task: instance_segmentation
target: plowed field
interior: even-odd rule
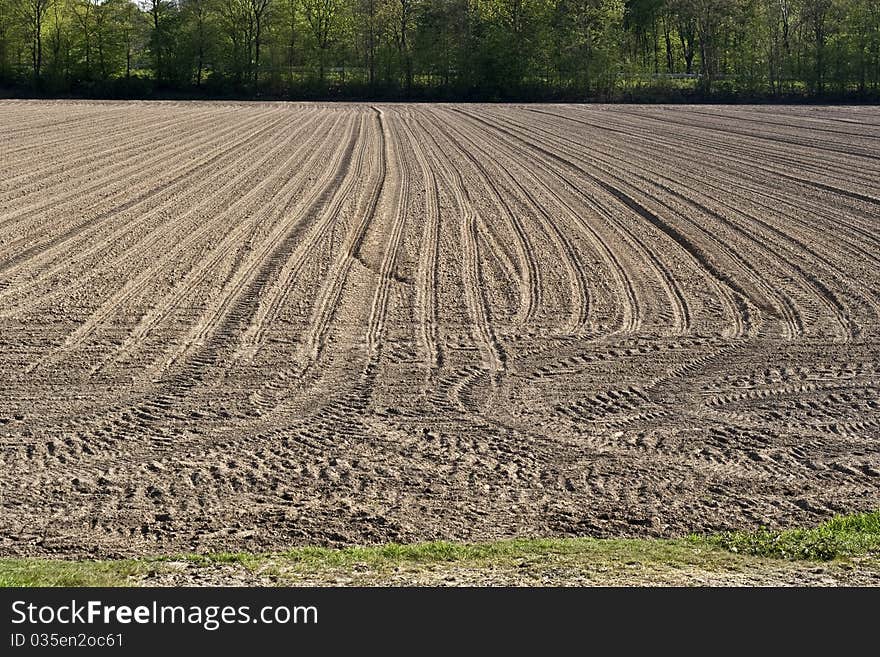
[[[815,523],[834,513],[877,508],[880,489],[880,116],[875,108],[832,107],[405,105],[39,102],[3,101],[0,108],[0,553],[114,556],[212,550],[278,550],[295,545],[570,535],[675,535],[693,531]]]

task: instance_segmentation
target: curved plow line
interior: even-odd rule
[[[460,183],[460,188],[466,196],[468,202],[474,209],[478,232],[482,234],[484,240],[489,247],[490,257],[495,258],[503,269],[509,280],[516,281],[516,285],[523,290],[527,289],[525,275],[520,258],[520,263],[515,262],[518,254],[512,254],[507,247],[508,240],[499,238],[490,221],[479,212],[469,190],[470,186],[465,181],[458,166],[445,153],[447,152],[434,135],[426,130],[420,119],[416,119],[417,124],[425,130],[435,147],[436,152],[442,153],[448,165],[448,173],[440,172],[448,187],[454,187],[453,177]],[[431,124],[446,140],[451,148],[462,153],[461,146],[452,136],[442,121],[438,120]]]
[[[840,224],[839,217],[819,211],[823,209],[807,204],[798,204],[801,199],[768,192],[765,187],[747,182],[743,177],[737,180],[737,190],[747,192],[749,201],[763,208],[773,215],[778,214],[782,206],[795,210],[782,215],[781,220],[787,223],[793,222],[809,231],[815,231],[816,227],[815,222],[802,219],[798,215],[805,211],[814,216],[818,216],[829,222],[829,231],[822,233],[823,238],[834,239],[843,245],[847,246],[860,256],[880,263],[880,259],[876,254],[861,247],[861,243],[866,239],[876,240],[876,236],[852,224]],[[705,161],[707,166],[701,170],[704,174],[702,181],[707,187],[718,191],[720,195],[712,197],[715,201],[724,205],[749,219],[757,222],[781,236],[792,241],[833,268],[833,264],[824,259],[821,255],[793,236],[767,222],[736,208],[723,200],[723,195],[730,192],[722,185],[724,181],[717,176],[705,173],[710,164],[718,160]],[[841,225],[860,236],[859,244],[855,244],[837,236],[836,231]],[[668,162],[659,152],[652,155]],[[769,202],[759,202],[755,197],[766,198]],[[671,178],[664,177],[669,183],[675,183]],[[691,155],[698,157],[702,154],[698,152]],[[637,149],[643,153],[644,149]],[[638,167],[646,171],[645,167]],[[657,173],[651,169],[652,174]]]
[[[246,354],[253,355],[257,353],[295,280],[311,253],[319,246],[334,223],[339,211],[360,176],[367,141],[361,138],[364,122],[363,117],[359,125],[357,138],[353,136],[354,123],[349,131],[348,147],[337,155],[333,165],[327,169],[320,184],[316,186],[312,195],[301,204],[300,217],[304,217],[320,211],[317,221],[311,226],[309,234],[301,240],[284,265],[279,276],[280,284],[261,300],[253,320],[243,336],[239,347],[234,358],[238,359]],[[332,184],[341,179],[341,184],[335,184],[332,195],[321,210],[322,199]],[[354,150],[356,142],[360,144],[356,156]],[[350,165],[353,160],[355,164],[353,172]]]
[[[199,382],[204,380],[203,369],[217,363],[223,348],[230,344],[235,336],[248,326],[247,322],[252,322],[263,294],[290,256],[293,244],[307,227],[299,219],[305,212],[293,213],[297,218],[283,222],[283,226],[267,238],[267,246],[253,261],[232,285],[228,294],[223,297],[220,305],[199,336],[183,345],[184,351],[191,351],[176,375],[168,379],[164,389],[168,391],[153,398],[158,401],[148,402],[144,406],[156,405],[159,400],[165,401],[179,399]],[[329,182],[316,186],[314,196],[316,204],[327,191],[327,186],[337,181],[342,170],[347,170],[355,143],[353,124],[348,131],[348,139],[339,142],[332,165],[323,180]],[[255,393],[260,397],[261,393],[272,386],[270,381]],[[346,189],[337,189],[338,198],[345,199]],[[277,215],[286,214],[290,201]],[[230,281],[238,270],[236,267],[226,280]]]
[[[305,374],[317,361],[321,354],[330,325],[335,315],[348,274],[359,250],[367,229],[374,216],[385,182],[387,174],[385,134],[381,112],[373,107],[379,126],[379,174],[377,183],[374,185],[365,209],[353,230],[347,237],[339,253],[331,265],[319,296],[319,301],[312,315],[311,329],[303,340],[298,359],[301,363],[301,375]],[[362,166],[359,161],[358,170]]]
[[[484,295],[481,279],[478,245],[478,229],[479,219],[469,199],[466,187],[460,171],[452,165],[448,158],[435,155],[435,159],[439,165],[441,176],[452,191],[457,206],[462,214],[460,229],[462,248],[462,269],[466,306],[471,317],[471,322],[482,361],[493,372],[503,371],[506,367],[506,358],[502,348],[489,323],[488,302]],[[424,132],[430,135],[438,153],[444,153],[435,138],[419,123]]]
[[[877,252],[862,247],[866,240],[876,241],[876,236],[857,226],[843,222],[835,222],[834,217],[823,212],[816,212],[820,209],[814,207],[811,214],[814,218],[818,215],[829,223],[828,229],[820,233],[823,239],[831,240],[848,249],[853,256],[873,261],[875,265],[880,266],[880,257]],[[793,221],[808,232],[817,228],[815,223],[800,218],[799,214],[808,208],[796,204],[789,198],[768,193],[758,187],[746,184],[740,178],[737,188],[747,193],[751,202],[774,215],[780,211],[783,205],[795,211],[785,213],[779,218],[783,221]],[[796,243],[812,255],[823,260],[828,266],[834,268],[833,264],[814,250],[810,248],[799,238]],[[760,221],[769,229],[794,241],[793,237],[766,221]],[[715,197],[717,201],[732,209],[736,208],[722,201],[719,197]],[[753,214],[743,213],[754,221],[759,221]],[[848,232],[841,235],[836,230],[842,227]],[[710,187],[722,191],[719,186],[706,183]],[[844,239],[851,236],[846,233],[853,233],[859,237]],[[760,203],[758,197],[768,200]]]
[[[109,299],[83,324],[67,337],[63,344],[57,347],[44,357],[28,366],[25,372],[31,372],[38,366],[53,362],[60,353],[76,347],[89,337],[104,321],[106,317],[122,306],[127,300],[141,291],[154,277],[156,272],[185,253],[191,243],[210,231],[213,226],[209,223],[204,223],[195,230],[188,233],[185,238],[176,242],[173,248],[162,251],[163,255],[153,260],[150,267],[126,282],[124,286]],[[295,133],[285,141],[279,140],[276,146],[260,160],[234,177],[229,183],[228,188],[233,189],[272,157],[286,147],[289,140],[295,138],[299,133]],[[260,185],[253,187],[244,195],[237,198],[230,208],[244,204],[252,198],[271,181],[271,176],[267,176]],[[174,221],[181,222],[189,216],[199,214],[204,204],[218,201],[212,197],[192,206]],[[153,245],[149,243],[141,246],[143,250],[149,251]],[[124,351],[131,341],[127,339],[119,351]],[[98,371],[104,364],[99,364],[92,369],[90,373]],[[157,230],[153,242],[161,238]],[[124,262],[124,254],[116,260]],[[292,158],[288,158],[284,165],[288,164]]]
[[[519,134],[495,124],[487,124],[491,129],[511,137],[536,151],[548,165],[548,170],[558,177],[563,184],[573,189],[588,206],[592,208],[619,237],[652,266],[656,278],[664,288],[665,293],[672,305],[675,320],[673,327],[677,334],[684,335],[690,330],[690,314],[688,305],[673,276],[652,250],[614,216],[614,212],[597,198],[587,193],[579,186],[574,184],[565,176],[554,169],[552,163],[560,162],[569,169],[573,168],[595,183],[595,179],[580,166],[530,141]],[[514,121],[506,118],[508,125],[523,128]],[[630,282],[629,286],[633,291],[632,301],[636,299],[634,287]],[[634,328],[627,331],[625,327],[616,332],[634,332]],[[621,270],[629,282],[629,276],[625,274],[625,269],[621,264]],[[606,191],[600,184],[597,188]],[[639,308],[637,302],[633,308]]]
[[[438,182],[428,163],[424,152],[407,120],[401,119],[400,123],[409,140],[425,182],[425,219],[417,273],[416,304],[419,316],[419,330],[420,340],[429,368],[428,377],[431,370],[440,367],[443,359],[438,340],[437,307],[437,268],[439,249],[440,215]]]
[[[774,136],[760,136],[724,127],[713,127],[701,126],[664,117],[652,115],[652,120],[677,126],[675,130],[680,134],[682,128],[690,129],[692,134],[697,133],[696,139],[705,143],[706,137],[699,136],[700,132],[736,134],[737,136],[746,138],[741,146],[734,146],[737,150],[751,156],[758,155],[764,162],[774,162],[784,169],[791,169],[794,165],[800,170],[810,171],[827,176],[829,171],[814,166],[814,159],[783,158],[784,153],[801,154],[804,148],[812,148],[821,152],[843,154],[851,158],[861,157],[872,160],[880,160],[880,155],[849,152],[801,143]],[[797,147],[789,151],[779,151],[775,153],[759,143],[750,145],[750,141],[768,141]],[[644,115],[631,111],[620,109],[620,113],[644,119]],[[880,199],[853,193],[859,198],[880,204]],[[852,192],[829,186],[829,191],[835,191],[847,195]],[[718,139],[708,147],[718,150]],[[785,177],[789,177],[780,171],[769,169]],[[804,181],[809,184],[824,185],[813,181]],[[725,140],[726,145],[730,145],[730,140]]]
[[[156,123],[151,123],[153,117],[144,117],[140,121],[121,125],[109,120],[113,127],[110,131],[102,130],[100,138],[94,140],[94,133],[102,128],[106,120],[101,120],[99,125],[89,125],[83,128],[83,134],[63,132],[64,143],[73,144],[78,140],[88,140],[88,155],[83,155],[76,148],[70,148],[62,159],[54,157],[57,153],[50,151],[45,154],[51,163],[39,169],[31,169],[24,173],[4,179],[3,188],[18,192],[14,199],[20,199],[32,193],[41,193],[40,187],[50,183],[49,178],[72,173],[81,168],[101,166],[102,161],[109,160],[114,169],[118,167],[119,161],[113,161],[114,154],[135,152],[143,146],[149,145],[152,151],[162,144],[171,141],[179,141],[181,134],[172,134],[157,140],[155,135],[166,129],[180,124],[180,117],[172,117]],[[188,122],[195,118],[217,116],[208,110],[187,117]],[[139,141],[131,138],[133,129],[145,133]],[[27,191],[22,186],[29,183],[23,181],[30,180],[38,189]],[[120,135],[129,135],[129,141],[119,144]],[[34,148],[54,143],[48,134],[46,144],[37,144]],[[121,162],[130,161],[137,156],[125,157]],[[105,144],[111,144],[111,148],[98,149]],[[34,157],[29,155],[28,160],[33,161]],[[197,127],[191,131],[198,131]]]
[[[357,175],[348,175],[350,167],[346,166],[342,185],[337,185],[333,194],[320,213],[309,234],[304,237],[285,263],[279,276],[279,285],[275,286],[261,300],[253,321],[241,339],[241,343],[234,357],[235,361],[246,355],[252,357],[257,353],[301,270],[310,255],[322,242],[357,179]],[[321,200],[332,182],[340,177],[342,168],[341,160],[350,163],[356,140],[349,136],[349,147],[341,157],[337,158],[335,165],[329,168],[325,174],[326,184],[317,185],[313,194],[301,206],[300,216],[305,217],[319,211]],[[359,174],[364,145],[361,141],[361,147],[355,159],[358,163],[355,168]],[[362,120],[358,134],[358,141],[363,128]],[[354,123],[348,133],[352,134]],[[329,174],[334,174],[332,181]]]
[[[747,300],[759,308],[766,306],[763,302],[754,299],[734,281],[711,262],[703,251],[697,247],[685,236],[621,190],[588,172],[578,164],[548,151],[548,155],[568,163],[594,182],[629,209],[636,213],[676,242],[716,283],[725,286],[732,295],[728,297],[721,287],[717,288],[732,310],[732,317],[736,320],[737,329],[733,337],[737,337],[743,334],[743,326],[749,312],[742,306],[742,300]],[[628,184],[623,179],[601,167],[595,167],[619,183]],[[558,143],[563,140],[550,133],[551,137]],[[751,267],[742,261],[741,263],[746,269],[752,271]],[[737,254],[730,254],[735,260],[741,261]],[[571,155],[580,161],[579,156]],[[753,272],[752,278],[758,275]],[[703,228],[697,227],[703,232]]]
[[[189,182],[188,175],[200,168],[234,153],[235,149],[274,127],[284,119],[281,117],[269,126],[255,130],[236,140],[233,145],[194,164],[188,162],[172,169],[170,173],[172,177],[143,195],[100,214],[79,224],[42,244],[36,245],[19,253],[16,257],[0,266],[0,273],[4,273],[17,266],[30,265],[34,262],[49,259],[56,249],[65,243],[88,234],[88,231],[97,232],[101,223],[119,214],[133,209],[161,194],[173,193],[175,186],[185,188]],[[54,274],[69,270],[70,266],[95,253],[127,231],[134,225],[141,224],[149,214],[143,216],[119,228],[90,249],[78,252],[77,259],[72,262],[68,260],[31,282],[31,287]],[[183,153],[190,149],[188,145],[179,149],[175,149],[174,153]],[[154,160],[161,161],[170,156],[166,152]],[[161,207],[167,206],[176,199],[165,200]],[[94,187],[81,190],[80,194],[87,194]],[[255,120],[247,122],[250,126],[259,122]],[[33,258],[30,257],[37,251],[42,251]],[[120,195],[129,193],[123,190]]]
[[[572,290],[573,307],[569,321],[563,328],[563,332],[570,333],[583,330],[588,318],[590,302],[589,287],[575,247],[546,211],[543,206],[525,186],[498,161],[506,178],[531,204],[538,212],[541,218],[540,225],[545,234],[551,238],[564,264]],[[518,154],[514,149],[505,146],[499,141],[499,149],[515,158]],[[469,112],[455,108],[454,111],[481,123],[486,123]],[[542,187],[547,187],[533,174],[526,172],[527,177]]]
[[[487,169],[472,152],[481,152],[475,141],[462,130],[451,127],[451,122],[447,122],[447,127],[442,129],[448,138],[473,165],[485,187],[491,194],[495,204],[510,224],[516,237],[516,249],[520,263],[519,269],[522,273],[523,285],[520,291],[520,308],[518,323],[525,326],[534,319],[541,305],[542,294],[540,270],[532,252],[531,242],[522,223],[510,207],[505,198],[492,179]],[[451,133],[454,131],[474,148],[468,148]]]
[[[650,176],[633,174],[643,182],[656,185],[668,193],[699,209],[745,237],[788,269],[793,269],[821,303],[828,308],[846,339],[851,339],[861,331],[849,317],[845,308],[835,295],[820,281],[791,260],[781,255],[746,230],[692,198],[658,182],[657,177],[675,185],[672,179],[652,171]],[[695,222],[688,220],[691,224],[750,273],[750,277],[766,295],[777,300],[777,308],[781,308],[788,326],[787,335],[791,338],[802,334],[804,324],[797,309],[787,295],[781,293],[736,252],[730,249],[707,230]],[[731,206],[719,198],[715,200],[746,219],[757,223],[766,229],[799,246],[834,270],[833,265],[798,239],[751,215]],[[637,169],[647,170],[609,154],[608,159],[617,161],[625,170]],[[674,212],[669,205],[652,194],[647,195]],[[622,182],[620,178],[606,170],[607,174]],[[870,299],[862,297],[869,305],[873,305]]]
[[[385,170],[392,172],[392,183],[391,188],[396,198],[393,209],[394,216],[387,244],[380,267],[378,283],[371,306],[367,333],[368,361],[363,374],[367,374],[379,358],[386,316],[391,283],[396,266],[401,240],[406,222],[406,209],[408,204],[410,181],[404,166],[405,160],[399,138],[394,136],[382,111],[378,109],[380,124],[380,128],[383,132],[383,142],[392,144],[392,148],[386,150]],[[399,177],[399,185],[393,185],[394,179]]]
[[[333,165],[326,169],[321,179],[307,198],[299,204],[298,216],[304,218],[320,213],[310,228],[311,232],[302,239],[286,260],[279,273],[278,282],[261,297],[253,320],[241,338],[239,347],[233,357],[234,361],[246,356],[253,357],[258,351],[302,269],[309,257],[325,236],[354,182],[349,177],[346,184],[336,186],[333,194],[325,204],[321,201],[328,192],[332,182],[347,175],[356,140],[352,136],[355,124],[348,128],[348,138],[342,142],[349,145],[344,151],[337,151]],[[344,165],[345,174],[341,173]]]
[[[729,249],[708,231],[693,221],[689,221],[697,230],[748,272],[753,282],[769,296],[776,298],[787,321],[788,337],[798,336],[802,331],[802,323],[795,307],[788,298],[777,291],[759,275],[757,271],[736,252]],[[711,264],[708,256],[670,225],[668,229],[675,233],[675,238],[659,225],[669,226],[658,216],[626,194],[618,187],[603,184],[610,193],[652,224],[670,236],[684,248],[679,239],[687,241],[694,251],[689,251],[701,267],[718,279],[721,270]],[[716,214],[704,207],[645,176],[634,174],[644,183],[657,185],[675,196],[695,205],[707,212],[712,216]],[[614,180],[617,185],[628,185],[627,181],[601,166],[594,165],[600,171]],[[740,288],[739,294],[761,309],[766,304],[754,299]],[[650,198],[659,203],[675,214],[676,210],[652,194],[643,192]],[[710,264],[718,274],[713,274],[708,268]],[[601,158],[595,157],[595,162],[601,162]],[[632,164],[631,168],[640,168]],[[612,165],[605,163],[607,167]],[[705,258],[705,262],[700,258]],[[657,174],[661,178],[665,178]]]
[[[522,284],[522,279],[519,268],[514,262],[513,257],[499,240],[489,224],[485,221],[484,217],[475,211],[475,216],[478,231],[482,233],[484,239],[488,245],[493,257],[497,259],[506,274],[511,280],[516,279]],[[445,155],[445,150],[440,144],[435,136],[425,127],[420,118],[414,116],[413,121],[434,145],[432,149],[434,152],[444,154],[443,157],[434,156],[441,168],[439,174],[444,184],[451,189],[461,189],[463,193],[467,195],[467,187],[458,169]],[[435,121],[432,126],[438,129],[443,135],[447,134]],[[455,180],[460,184],[457,188]]]
[[[626,302],[622,304],[622,325],[615,333],[633,333],[641,326],[640,307],[634,286],[625,268],[609,245],[590,224],[581,217],[581,213],[565,201],[551,186],[547,184],[547,190],[551,192],[554,198],[567,212],[573,223],[580,228],[584,237],[594,245],[598,253],[603,256],[609,270],[623,292],[623,296]],[[493,128],[507,134],[535,151],[548,165],[544,170],[550,173],[566,187],[571,188],[587,206],[604,219],[617,233],[621,230],[611,216],[609,211],[597,204],[594,197],[575,185],[549,163],[559,160],[567,167],[580,171],[579,167],[517,135],[493,126]]]
[[[304,212],[297,212],[270,236],[266,238],[264,249],[254,257],[252,264],[232,283],[224,293],[220,305],[212,312],[209,320],[194,328],[180,346],[167,361],[163,369],[166,369],[181,359],[188,358],[190,352],[206,344],[208,335],[217,334],[217,328],[229,315],[230,311],[259,268],[260,264],[269,257],[275,245],[284,242],[284,235],[301,222]],[[320,197],[326,186],[333,180],[335,169],[340,165],[346,151],[345,142],[341,140],[333,160],[333,165],[327,169],[309,198],[311,202]],[[300,208],[309,206],[300,203]]]
[[[169,151],[154,153],[145,160],[140,152],[122,160],[134,164],[121,172],[118,167],[114,167],[114,173],[106,176],[87,186],[81,186],[66,194],[58,196],[42,203],[37,202],[18,210],[14,216],[0,221],[0,230],[9,223],[25,219],[48,209],[56,210],[68,203],[75,202],[84,196],[118,182],[125,183],[122,189],[111,195],[111,199],[127,195],[130,191],[127,185],[132,178],[158,164],[164,163],[180,155],[217,142],[221,142],[228,135],[247,126],[257,125],[266,117],[279,111],[273,110],[248,119],[240,124],[229,126],[203,136],[205,130],[200,124],[184,131],[182,135],[188,137],[188,141],[180,142],[181,134],[160,141],[171,141],[178,144]],[[169,172],[163,170],[163,175],[167,177],[186,168],[188,164],[183,164]],[[113,214],[112,208],[102,214]]]
[[[745,228],[741,227],[709,208],[687,197],[664,186],[668,192],[690,203],[729,227],[753,243],[761,250],[778,260],[779,264],[789,272],[793,270],[812,291],[815,297],[830,310],[845,339],[851,340],[861,332],[859,328],[849,316],[846,309],[834,293],[820,279],[806,271],[792,259],[781,254],[775,249],[769,247],[766,242],[757,238]],[[820,262],[833,269],[833,264],[797,238],[778,229],[760,219],[742,211],[719,199],[717,202],[736,214],[761,226],[775,235],[800,247]],[[804,327],[800,314],[785,294],[773,292],[772,284],[767,283],[764,288],[769,294],[774,295],[786,302],[786,306],[790,315],[789,322],[795,322],[795,326],[789,328],[789,337],[803,335]],[[871,300],[861,297],[870,304]],[[841,282],[835,277],[835,282]]]
[[[606,209],[603,213],[607,222],[617,229],[618,234],[631,244],[651,266],[665,290],[666,295],[672,305],[675,321],[674,326],[675,332],[681,335],[689,333],[691,325],[691,314],[689,305],[676,278],[666,265],[658,256],[655,250],[646,245],[644,241],[614,218],[613,213]],[[605,184],[573,161],[562,158],[559,153],[552,153],[530,142],[521,135],[495,125],[487,124],[495,129],[537,149],[552,159],[567,162],[569,166],[573,166],[605,191],[617,198],[614,188]],[[740,314],[737,304],[733,301],[728,304],[737,327],[734,335],[742,334],[743,324],[738,318]],[[508,118],[504,121],[510,126],[524,130],[524,126]],[[538,128],[534,128],[558,142],[561,141],[554,134]],[[579,154],[571,154],[577,160],[586,165]],[[603,170],[607,174],[622,182],[620,179]],[[598,155],[594,154],[594,160],[599,161]]]
[[[517,266],[513,261],[513,257],[506,250],[505,245],[500,242],[491,227],[480,213],[475,213],[478,232],[482,234],[484,242],[489,245],[490,257],[497,258],[509,279],[518,281],[521,286],[523,279]],[[434,157],[442,168],[440,175],[445,185],[453,190],[460,189],[467,195],[467,187],[457,167],[446,158],[446,165],[442,157]],[[445,154],[445,150],[440,144],[432,133],[428,131],[417,117],[413,120],[434,145],[434,152]],[[438,127],[438,123],[434,122],[431,127]],[[443,130],[438,129],[442,134],[447,135]],[[457,188],[454,179],[460,184]],[[460,203],[459,207],[464,207]]]
[[[95,366],[89,373],[94,374],[106,367],[115,363],[136,344],[140,342],[163,321],[167,318],[191,290],[199,287],[207,278],[221,260],[244,241],[248,230],[253,230],[265,216],[269,215],[269,206],[262,206],[257,212],[249,216],[249,221],[241,223],[214,246],[211,256],[200,259],[196,266],[177,284],[171,294],[165,297],[162,303],[152,308],[140,321],[118,351],[107,360]],[[270,181],[268,176],[265,182],[253,188],[246,194],[240,197],[224,211],[226,215],[241,205],[247,209],[247,203]],[[292,163],[302,164],[297,160],[304,150],[313,147],[311,143],[305,142],[275,169],[283,171]],[[293,178],[280,189],[277,195],[281,195],[304,178],[312,162],[307,160],[304,167],[298,168],[302,175]],[[185,252],[185,244],[180,246],[163,258],[163,262],[174,258],[178,252]],[[238,178],[244,178],[261,165],[260,163],[243,172]],[[319,119],[314,119],[301,127],[302,131]],[[210,229],[212,225],[208,224],[197,232],[202,233]],[[312,160],[318,160],[318,149],[314,149]],[[274,149],[263,161],[279,150]],[[317,134],[321,131],[316,127],[313,134]]]
[[[163,238],[163,234],[158,228],[172,221],[171,214],[150,230],[134,244],[112,260],[103,264],[101,268],[93,268],[85,276],[78,279],[73,287],[64,287],[31,297],[24,303],[0,313],[0,317],[7,317],[35,303],[49,301],[65,294],[69,294],[71,290],[80,289],[90,281],[100,276],[106,270],[126,261],[130,252],[136,249],[148,249],[156,245]],[[167,208],[181,203],[187,198],[199,192],[198,188],[189,191],[183,196],[172,196],[131,222],[122,226],[93,247],[82,252],[71,260],[78,262],[87,257],[98,253],[103,248],[117,240],[132,228],[146,224],[148,219]],[[37,278],[27,287],[31,288],[38,287],[42,280],[69,268],[61,265],[59,266]],[[227,170],[235,166],[236,161],[231,161],[222,169],[205,179],[209,183],[222,179]],[[211,197],[184,213],[183,217],[189,216],[206,202],[216,201],[216,197]],[[255,137],[260,133],[270,130],[275,126],[271,126],[251,136]],[[202,230],[208,225],[203,223]],[[193,237],[191,232],[187,237]]]
[[[711,209],[647,176],[633,173],[643,183],[656,185],[668,193],[696,207],[752,242],[775,259],[780,260],[801,275],[807,285],[812,288],[821,302],[831,309],[832,313],[846,336],[852,337],[852,328],[843,316],[839,302],[827,296],[830,292],[795,264],[779,255],[747,231]],[[686,217],[681,216],[706,238],[746,270],[753,281],[768,296],[777,300],[776,309],[781,308],[787,324],[787,337],[790,339],[803,334],[803,322],[797,309],[791,300],[760,275],[757,269],[749,263],[736,251],[730,249],[708,230]],[[626,181],[603,167],[596,167],[620,184],[628,185]],[[653,194],[644,192],[650,198],[659,203],[671,211],[676,212],[673,208]],[[744,294],[756,308],[763,308],[765,304]],[[669,178],[655,173],[654,176],[672,183]],[[617,160],[621,165],[627,164],[612,155],[608,157],[613,160]],[[638,204],[646,213],[651,211]],[[820,292],[820,285],[826,292]],[[605,166],[614,166],[607,162]],[[636,165],[629,168],[641,168]]]
[[[736,171],[747,179],[754,177],[756,171],[766,174],[784,175],[774,169],[763,168],[757,163],[763,153],[749,153],[750,159],[744,159],[730,154],[729,150],[723,152],[718,150],[718,143],[707,139],[690,139],[688,149],[677,147],[680,140],[672,141],[657,136],[656,129],[646,134],[639,134],[638,138],[647,144],[655,146],[655,152],[648,152],[655,157],[659,157],[668,152],[676,152],[682,157],[701,157],[702,151],[693,150],[693,145],[701,145],[712,154],[712,160],[707,159],[702,162],[706,168],[717,167],[719,163],[723,163],[728,171],[732,162],[737,166]],[[529,108],[529,112],[544,114],[599,130],[623,135],[630,143],[635,136],[632,125],[628,125],[627,131],[548,111]],[[863,238],[878,241],[877,236],[850,224],[844,224],[850,228],[859,231]],[[771,197],[776,202],[791,204],[799,203],[800,198],[784,197]],[[815,212],[815,208],[808,205],[794,205],[806,211]],[[757,180],[757,185],[767,185],[767,175]],[[829,220],[840,219],[842,217],[825,217]],[[792,179],[806,185],[808,181]],[[573,144],[578,142],[569,139]],[[830,228],[837,228],[835,224]]]
[[[767,222],[734,207],[717,197],[716,201],[747,219],[755,222],[785,239],[795,244],[823,262],[834,272],[835,266],[820,254],[792,235],[783,231]],[[792,204],[789,200],[768,194],[757,188],[747,187],[751,196],[757,195],[773,200],[774,204],[785,203],[792,207],[799,207]],[[653,170],[649,172],[643,167],[632,165],[629,161],[625,162],[613,156],[609,158],[619,161],[622,167],[626,166],[628,170],[634,167],[639,168],[653,176],[659,176],[670,183],[675,184],[674,180],[658,174]],[[810,276],[801,270],[800,274],[807,284],[812,287],[819,297],[823,296],[813,283]],[[666,191],[690,203],[696,203],[692,199],[667,187],[661,186]],[[741,230],[730,224],[729,220],[719,216],[698,203],[698,207],[705,209],[718,219],[737,230]],[[787,219],[796,221],[801,225],[812,228],[811,224],[802,220],[794,215]],[[867,257],[880,261],[874,255],[856,247],[857,251]],[[831,300],[832,311],[836,313],[840,310],[839,305]],[[638,177],[644,181],[656,182],[648,176],[643,175]],[[845,321],[841,325],[845,332],[850,330]],[[723,192],[721,187],[707,183],[713,188]],[[758,203],[771,211],[777,208]],[[754,238],[746,231],[745,235],[754,241]],[[763,242],[757,241],[760,247],[764,248]],[[843,239],[842,244],[850,244]],[[788,264],[788,259],[782,259]],[[781,258],[777,253],[776,258]],[[829,237],[835,237],[832,233]]]

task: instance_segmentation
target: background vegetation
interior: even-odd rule
[[[648,100],[718,98],[880,98],[880,1],[869,0],[0,0],[0,87],[26,94],[68,94],[131,97],[180,94],[214,96],[319,98]]]

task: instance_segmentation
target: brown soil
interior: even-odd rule
[[[289,104],[34,102],[2,101],[0,119],[0,553],[7,555],[113,556],[213,550],[280,550],[297,545],[575,535],[674,535],[692,531],[815,523],[837,512],[875,509],[880,498],[880,118],[873,107],[388,106]]]

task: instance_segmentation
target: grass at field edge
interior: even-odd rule
[[[869,557],[874,563],[880,555],[880,511],[835,517],[815,527],[775,531],[729,532],[674,539],[605,539],[583,538],[509,540],[478,544],[435,542],[408,545],[392,544],[371,547],[323,548],[299,548],[281,553],[220,553],[201,555],[184,555],[122,560],[84,561],[27,558],[0,558],[0,587],[53,586],[127,586],[164,572],[174,564],[186,564],[187,568],[210,568],[225,565],[265,574],[278,584],[295,584],[303,578],[314,580],[326,575],[328,583],[333,583],[339,575],[359,570],[382,575],[402,568],[417,574],[420,569],[449,564],[465,570],[532,568],[589,568],[594,571],[607,571],[637,564],[667,568],[698,568],[709,572],[766,567],[770,562],[835,562],[846,564],[855,559]]]

